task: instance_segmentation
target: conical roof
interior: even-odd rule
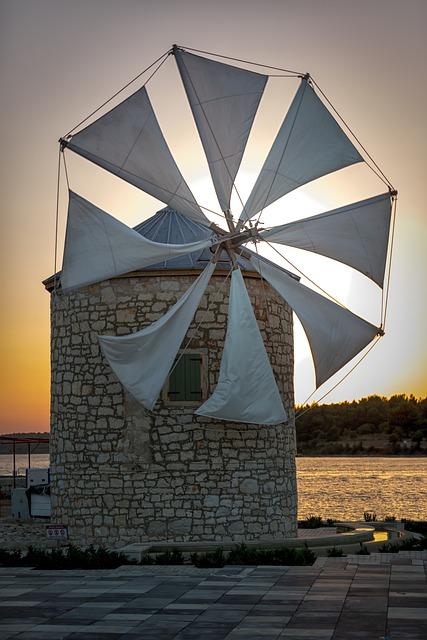
[[[150,240],[155,242],[171,244],[183,244],[197,241],[215,235],[212,229],[187,217],[171,208],[165,207],[150,218],[137,225],[134,230]],[[203,269],[209,262],[212,257],[212,251],[208,248],[201,251],[171,259],[158,264],[147,267],[142,270],[177,269]],[[227,252],[223,251],[218,262],[218,268],[230,269],[231,265]],[[238,262],[242,269],[249,271],[255,271],[254,267],[245,258],[239,257]]]

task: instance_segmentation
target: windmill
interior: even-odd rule
[[[218,380],[213,393],[194,413],[219,420],[276,426],[288,419],[242,276],[239,260],[242,256],[286,302],[300,319],[312,351],[317,389],[383,332],[384,317],[376,327],[331,299],[300,283],[299,278],[263,257],[253,247],[261,242],[276,243],[324,255],[358,270],[384,290],[384,280],[388,291],[390,230],[397,193],[374,162],[375,172],[388,188],[383,193],[324,213],[270,228],[260,228],[260,216],[269,205],[311,181],[356,163],[374,163],[352,135],[347,133],[322,99],[324,95],[309,74],[288,73],[299,78],[299,87],[237,221],[230,210],[231,195],[254,120],[269,76],[213,58],[194,50],[175,45],[156,61],[155,73],[170,56],[174,56],[204,150],[225,225],[221,227],[210,221],[205,208],[195,200],[175,161],[162,134],[145,85],[123,101],[77,132],[72,131],[60,140],[60,151],[70,150],[165,203],[170,208],[206,229],[206,236],[194,242],[179,244],[153,242],[70,190],[65,246],[60,282],[62,294],[179,256],[208,250],[212,258],[187,291],[160,319],[139,331],[125,336],[99,335],[99,341],[104,355],[122,385],[147,409],[152,411],[169,374],[198,306],[222,253],[227,252],[232,266],[227,329]]]

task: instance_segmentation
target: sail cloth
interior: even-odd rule
[[[244,222],[287,193],[312,180],[355,163],[362,162],[363,158],[323,104],[305,78],[301,83],[269,153],[241,215],[240,220]]]
[[[315,252],[339,261],[356,269],[373,280],[382,288],[383,284],[387,253],[391,213],[391,200],[389,192],[311,217],[261,231],[258,235],[265,240]]]
[[[173,364],[181,344],[185,336],[215,268],[215,263],[210,263],[180,299],[161,318],[142,330],[126,336],[99,336],[99,341],[104,354],[114,372],[124,387],[144,406],[149,410],[153,408]]]
[[[228,421],[272,425],[287,422],[287,417],[252,307],[240,269],[233,271],[231,282],[227,332],[222,357],[218,383],[212,396],[197,410],[196,414]]]
[[[254,256],[251,260],[252,264],[262,276],[279,294],[295,312],[302,324],[309,342],[313,358],[316,377],[316,388],[321,385],[363,349],[378,333],[377,328],[361,318],[303,285],[287,274],[281,269]]]
[[[68,148],[158,199],[178,211],[199,222],[206,222],[207,218],[201,211],[174,160],[163,136],[145,88],[142,88],[113,109],[73,136],[68,144]]]
[[[169,244],[157,243],[149,240],[80,196],[70,191],[67,224],[61,279],[62,290],[67,291],[152,265],[167,259],[192,253],[212,245],[215,239],[209,238],[186,244]]]
[[[240,165],[255,115],[267,81],[267,76],[224,64],[177,49],[175,56],[178,67],[207,159],[217,196],[222,210],[227,212],[230,207],[230,200],[233,184]]]

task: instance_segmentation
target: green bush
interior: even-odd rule
[[[162,553],[155,555],[145,555],[142,559],[141,564],[146,565],[182,565],[184,562],[184,558],[181,551],[175,548],[170,551],[168,550]]]
[[[223,549],[220,547],[213,552],[201,553],[195,553],[191,554],[191,561],[196,567],[201,568],[210,568],[223,567],[226,563],[226,559],[223,552]]]
[[[0,563],[4,566],[28,566],[44,570],[54,570],[87,569],[91,570],[102,569],[113,569],[124,564],[130,564],[125,555],[99,547],[91,546],[84,550],[79,547],[72,545],[68,545],[67,547],[55,549],[37,549],[30,546],[25,554],[18,551],[9,552],[5,551],[0,551]]]
[[[414,550],[418,551],[427,550],[427,538],[420,539],[412,538],[407,538],[409,539],[399,541],[395,543],[389,542],[384,543],[378,550],[379,553],[397,553],[402,550]]]
[[[290,548],[283,545],[273,548],[249,548],[244,544],[240,544],[230,551],[227,558],[227,564],[242,565],[269,565],[304,566],[313,564],[316,559],[316,555],[305,544],[304,548]]]
[[[22,556],[21,551],[17,550],[12,550],[0,549],[0,566],[10,567],[11,566],[20,566],[22,561]]]
[[[305,520],[299,521],[299,528],[307,529],[311,529],[318,528],[322,526],[322,517],[320,516],[310,515],[305,518]]]
[[[333,547],[328,549],[327,552],[327,556],[330,557],[342,557],[345,555],[342,549],[343,548]]]
[[[427,521],[416,521],[408,519],[402,519],[401,522],[405,524],[405,530],[423,535],[425,537],[427,537]]]

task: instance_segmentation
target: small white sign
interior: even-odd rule
[[[46,531],[48,540],[49,539],[64,540],[68,539],[68,529],[66,525],[60,524],[51,524],[46,526]]]

